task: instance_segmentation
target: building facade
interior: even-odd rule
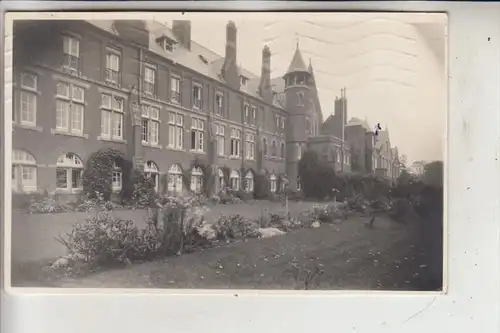
[[[50,193],[76,193],[82,190],[82,171],[90,155],[102,148],[113,148],[120,151],[154,180],[158,191],[201,191],[202,171],[193,165],[194,160],[203,162],[210,167],[216,179],[216,191],[226,187],[253,191],[255,174],[263,174],[269,179],[271,192],[279,191],[279,178],[288,178],[291,189],[298,189],[297,165],[303,151],[317,143],[338,146],[338,140],[321,134],[322,114],[311,63],[306,67],[298,46],[287,72],[280,78],[271,78],[271,51],[265,46],[262,51],[262,70],[258,76],[237,65],[237,29],[233,21],[226,25],[226,47],[224,57],[215,53],[191,40],[191,26],[189,21],[174,21],[171,28],[152,21],[91,21],[57,20],[53,21],[16,21],[14,27],[12,190],[25,192],[46,191]],[[124,173],[117,166],[112,175],[113,190],[120,191]],[[191,179],[189,188],[181,181],[186,171]],[[342,140],[341,147],[348,151],[350,145]]]

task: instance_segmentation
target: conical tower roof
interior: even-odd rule
[[[294,72],[309,72],[309,71],[304,61],[301,53],[299,47],[298,43],[297,42],[297,47],[289,67],[285,75],[287,75]]]

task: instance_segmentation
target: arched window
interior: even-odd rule
[[[297,144],[297,160],[300,160],[302,157],[302,148],[300,144],[301,143]]]
[[[283,191],[284,191],[287,186],[288,188],[289,182],[289,181],[286,175],[282,175],[281,177],[280,175],[280,190]]]
[[[155,191],[158,192],[159,190],[159,170],[157,165],[152,161],[147,161],[145,164],[144,169],[145,177],[153,183]]]
[[[218,190],[220,191],[224,190],[225,186],[224,172],[219,167],[218,171],[218,175],[217,173],[218,179]]]
[[[121,168],[117,165],[116,161],[115,161],[113,166],[112,177],[112,190],[115,192],[122,190],[123,173]]]
[[[173,192],[174,194],[181,193],[182,193],[183,188],[182,175],[182,171],[179,165],[175,164],[170,167],[170,168],[168,172],[168,183],[167,187],[169,192]]]
[[[57,159],[56,166],[56,187],[58,190],[73,191],[77,191],[82,189],[82,180],[83,164],[80,158],[76,154],[70,153],[62,155]]]
[[[280,156],[281,158],[285,158],[285,143],[283,142],[281,142],[280,149]]]
[[[301,191],[301,186],[300,177],[297,177],[297,191]]]
[[[267,148],[267,142],[266,138],[263,138],[262,145],[263,143],[263,148],[264,156],[267,156],[268,155]]]
[[[191,171],[191,184],[190,188],[192,192],[197,193],[201,193],[202,189],[202,179],[203,173],[201,168],[199,167],[193,167]]]
[[[245,176],[245,191],[248,192],[253,192],[254,188],[254,177],[252,171],[248,171]]]
[[[231,188],[234,190],[239,190],[240,188],[240,175],[238,171],[234,170],[232,170],[230,176]]]
[[[270,177],[270,191],[273,193],[275,193],[277,189],[277,178],[275,174],[271,174]]]
[[[12,188],[14,191],[33,192],[37,190],[37,165],[34,156],[27,152],[22,150],[12,150]]]
[[[271,154],[274,157],[278,156],[277,155],[277,148],[276,141],[274,140],[272,141]]]

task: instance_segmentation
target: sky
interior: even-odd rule
[[[325,13],[279,13],[230,13],[219,14],[203,13],[181,15],[173,13],[154,18],[171,25],[172,19],[191,19],[193,40],[224,56],[225,46],[225,27],[229,19],[234,21],[238,30],[237,41],[238,64],[260,76],[263,45],[269,45],[272,55],[271,62],[272,78],[282,76],[287,69],[298,44],[306,63],[312,61],[325,120],[333,111],[333,103],[341,88],[346,87],[348,102],[348,117],[365,118],[372,127],[380,123],[383,129],[388,128],[392,146],[397,146],[400,153],[406,155],[409,163],[420,160],[428,161],[443,160],[446,126],[447,100],[447,80],[445,52],[446,16],[441,14]]]

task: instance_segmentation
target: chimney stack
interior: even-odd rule
[[[172,29],[173,33],[183,47],[189,50],[191,50],[191,22],[188,20],[173,20],[173,22]]]
[[[262,53],[262,66],[260,83],[258,88],[259,94],[266,102],[271,103],[273,97],[271,83],[271,54],[270,50],[268,46],[264,46]]]
[[[221,73],[224,79],[232,88],[236,89],[240,89],[240,81],[238,73],[237,58],[237,29],[234,22],[229,21],[226,27],[226,43],[225,58],[224,63],[222,67]]]

